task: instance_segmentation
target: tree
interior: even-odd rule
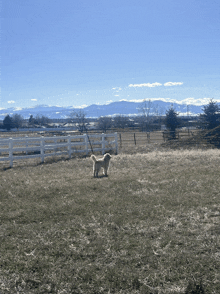
[[[85,131],[87,131],[88,121],[86,118],[86,115],[84,111],[80,110],[78,112],[74,111],[70,114],[70,121],[73,122],[73,121],[76,122],[79,132],[81,133]]]
[[[40,124],[44,126],[49,124],[50,120],[47,116],[42,115],[40,119]]]
[[[128,118],[124,116],[120,115],[119,115],[115,117],[114,120],[114,127],[116,128],[120,128],[124,129],[125,127],[128,123]]]
[[[150,112],[152,107],[152,103],[150,99],[148,101],[145,99],[144,99],[140,106],[139,111],[141,114],[141,119],[140,123],[142,130],[142,131],[147,130],[149,130],[150,118]]]
[[[4,118],[3,123],[3,127],[9,131],[13,126],[13,121],[11,117],[9,116],[11,115],[8,115]]]
[[[17,128],[18,129],[22,126],[23,122],[24,119],[22,115],[17,114],[13,114],[12,118],[13,126]]]
[[[111,117],[100,117],[98,120],[98,128],[102,130],[104,132],[108,131],[106,130],[109,129],[110,129],[112,125],[112,121]]]
[[[41,115],[42,116],[38,115],[34,118],[33,115],[30,115],[30,117],[28,121],[29,121],[29,125],[33,125],[35,124],[40,125],[44,126],[42,125],[47,125],[50,121],[50,119],[48,117]]]
[[[35,121],[34,117],[32,116],[34,115],[30,115],[30,116],[28,120],[28,124],[30,125],[34,125]]]
[[[218,126],[219,124],[220,113],[220,109],[216,102],[213,101],[213,99],[210,99],[209,104],[204,106],[202,110],[203,110],[204,113],[200,115],[201,123],[202,121],[202,126],[207,129],[212,129]]]
[[[170,139],[175,139],[176,135],[176,128],[180,125],[180,121],[178,117],[178,113],[176,113],[172,106],[167,112],[166,110],[166,115],[165,120],[164,122],[167,128],[170,132]]]

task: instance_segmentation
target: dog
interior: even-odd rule
[[[98,159],[94,156],[96,155],[91,155],[91,159],[92,159],[94,163],[93,164],[93,175],[94,177],[98,177],[98,174],[102,167],[103,169],[103,173],[107,178],[107,172],[108,170],[111,157],[112,156],[108,153],[106,153],[102,159]]]

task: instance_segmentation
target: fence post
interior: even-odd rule
[[[118,152],[118,136],[116,131],[115,134],[115,142],[116,156]]]
[[[102,134],[101,137],[102,135],[101,145],[102,147],[101,146],[102,150],[102,155],[104,155],[105,151],[105,135],[103,132]]]
[[[10,167],[13,167],[13,138],[9,138],[9,153]]]
[[[162,132],[163,136],[163,140],[165,143],[165,137],[164,132]]]
[[[56,144],[56,148],[55,146],[54,150],[56,153],[58,149],[57,146],[57,139],[55,134],[54,137],[54,143]]]
[[[28,136],[27,135],[25,136],[26,140],[25,138],[26,148],[26,156],[28,154],[28,150],[27,152],[28,145],[27,140]]]
[[[136,146],[136,141],[135,134],[134,132],[134,142]]]
[[[148,132],[147,135],[147,140],[149,144],[150,142],[150,132]]]
[[[88,155],[88,135],[86,134],[84,134],[85,145],[86,151],[86,155]]]
[[[70,159],[71,157],[71,152],[72,154],[71,149],[71,137],[72,136],[68,135],[68,140],[67,138],[68,146],[68,153]]]
[[[121,133],[119,134],[120,142],[120,146],[122,149],[122,142]]]
[[[41,138],[40,145],[41,157],[41,161],[43,164],[44,160],[44,153],[45,149],[44,151],[45,147],[45,143],[43,135]]]

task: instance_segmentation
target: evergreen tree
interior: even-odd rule
[[[29,125],[34,125],[35,121],[34,117],[32,116],[34,115],[30,115],[29,119],[28,120]]]
[[[164,122],[167,128],[170,132],[170,137],[171,139],[175,139],[176,137],[176,128],[180,125],[180,121],[178,117],[178,113],[171,107],[167,112],[166,110],[166,114],[165,121]]]
[[[200,118],[202,123],[202,126],[207,129],[212,129],[218,126],[220,122],[219,123],[220,113],[220,109],[216,102],[213,101],[213,99],[210,99],[210,101],[208,105],[204,106],[202,110],[205,113],[201,114]]]
[[[9,131],[13,126],[13,121],[11,117],[9,116],[11,115],[8,115],[4,118],[3,123],[3,127]]]

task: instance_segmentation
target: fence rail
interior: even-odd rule
[[[156,143],[160,144],[165,142],[169,139],[170,135],[170,132],[166,131],[154,131],[152,132],[120,132],[118,133],[119,145],[121,147],[132,145],[143,145],[151,143]],[[177,131],[175,132],[175,136],[176,140],[193,137],[192,136],[198,131],[195,129],[193,130],[189,130]]]
[[[37,158],[37,157],[41,158],[41,162],[44,162],[45,157],[52,156],[56,156],[65,154],[70,158],[73,153],[84,153],[87,155],[91,152],[102,152],[102,154],[111,149],[114,149],[117,154],[118,150],[118,144],[117,133],[110,134],[106,134],[96,134],[88,135],[88,134],[73,136],[70,135],[66,136],[40,137],[29,137],[2,139],[0,139],[0,161],[9,161],[10,167],[13,167],[13,161],[20,159]]]

